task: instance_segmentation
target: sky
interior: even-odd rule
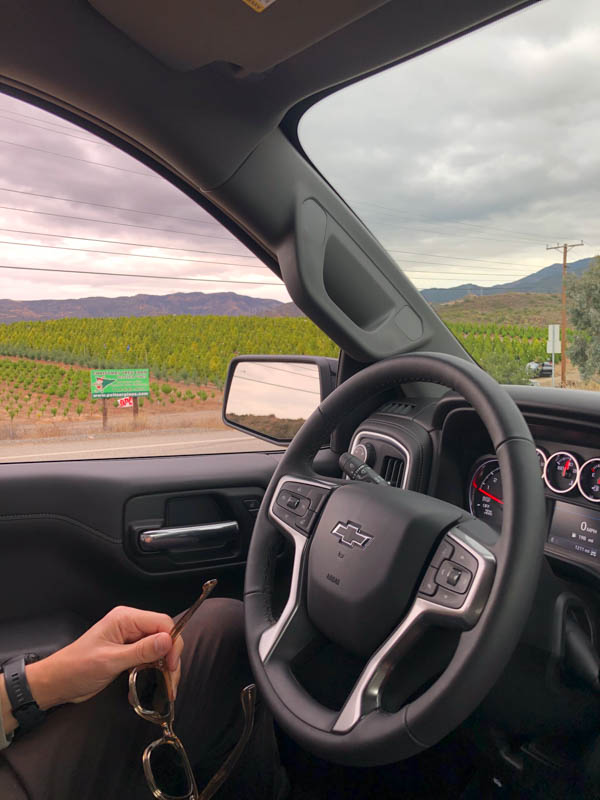
[[[320,401],[320,380],[317,365],[274,361],[267,363],[244,362],[238,363],[228,397],[227,406],[227,414],[273,415],[286,419],[306,419],[314,410]]]
[[[309,156],[386,247],[419,288],[475,282],[484,286],[511,281],[559,260],[559,252],[546,252],[546,244],[586,242],[569,254],[574,259],[600,254],[600,4],[595,0],[545,0],[530,8],[334,94],[314,106],[300,122],[300,139]],[[37,271],[2,269],[1,297],[17,300],[168,293],[178,291],[229,291],[286,301],[290,298],[280,281],[239,242],[181,192],[129,156],[74,125],[8,96],[0,96],[0,266],[35,267]],[[38,271],[44,268],[106,272],[110,275],[85,275]]]
[[[600,254],[600,3],[596,0],[545,0],[511,16],[331,95],[308,111],[300,123],[299,138],[311,159],[421,288],[473,282],[488,285],[514,280],[561,259],[561,253],[544,251],[547,244],[586,242],[569,253],[572,260]]]
[[[16,300],[53,299],[198,291],[226,291],[290,301],[282,282],[223,227],[184,194],[135,159],[84,130],[21,101],[0,94],[0,266],[34,267],[36,271],[2,269],[0,297]],[[50,269],[104,272],[109,275],[87,275],[40,271]],[[128,273],[135,277],[121,277],[110,273]],[[156,275],[160,278],[145,278],[141,275]],[[183,278],[200,278],[194,282]]]

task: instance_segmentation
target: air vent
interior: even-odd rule
[[[383,461],[382,470],[382,476],[389,485],[393,487],[401,487],[405,463],[401,458],[389,456],[386,456]]]
[[[414,403],[395,401],[390,401],[382,406],[379,410],[379,413],[391,414],[397,416],[404,416],[412,412],[416,407]]]

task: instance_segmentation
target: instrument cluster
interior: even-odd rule
[[[573,452],[565,450],[549,453],[540,448],[536,448],[540,466],[541,477],[549,490],[556,496],[577,492],[586,500],[592,503],[600,503],[600,457],[594,457],[582,462]],[[486,456],[475,464],[470,476],[468,488],[469,507],[472,514],[486,522],[499,531],[502,524],[503,494],[499,462],[495,457]]]

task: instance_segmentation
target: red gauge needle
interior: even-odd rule
[[[491,499],[503,505],[503,501],[493,495],[482,489],[476,485],[475,481],[473,481],[473,486],[480,492]]]
[[[566,473],[569,468],[571,463],[570,459],[568,459],[564,466],[562,476],[565,477],[566,477]]]

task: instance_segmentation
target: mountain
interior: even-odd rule
[[[561,316],[561,298],[559,294],[523,292],[509,292],[511,293],[482,296],[472,294],[455,301],[435,305],[435,310],[446,324],[467,323],[544,326],[551,323],[560,324]]]
[[[422,290],[421,294],[428,301],[436,304],[449,302],[458,300],[470,294],[483,295],[503,294],[511,292],[557,293],[561,291],[562,277],[562,263],[556,263],[515,281],[488,287],[482,287],[475,284],[464,284],[449,288],[434,288]],[[578,275],[586,270],[593,258],[585,258],[568,264],[568,273]]]
[[[231,292],[215,293],[191,292],[162,295],[143,294],[112,298],[100,297],[60,300],[16,301],[7,299],[0,299],[0,324],[26,320],[31,321],[57,319],[70,317],[81,318],[100,318],[126,316],[134,317],[182,314],[198,315],[247,316],[297,316],[301,313],[293,303],[284,303],[273,299],[255,298]]]

